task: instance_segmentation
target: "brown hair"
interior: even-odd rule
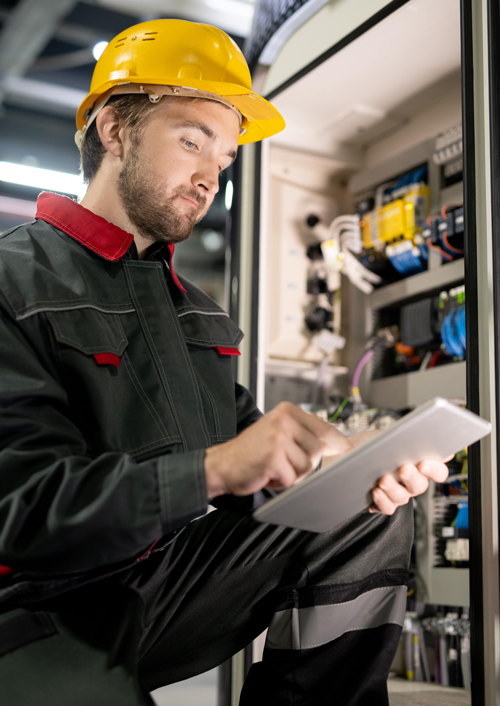
[[[113,107],[130,130],[132,140],[138,140],[147,117],[155,105],[149,101],[148,96],[140,95],[124,95],[120,96],[112,96],[107,104]],[[101,141],[96,125],[95,120],[89,128],[85,136],[81,150],[81,169],[85,183],[90,182],[96,175],[102,163],[106,150]]]

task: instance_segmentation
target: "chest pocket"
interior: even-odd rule
[[[179,312],[179,321],[188,345],[191,360],[196,373],[204,407],[205,417],[212,420],[210,432],[212,443],[222,442],[235,437],[237,421],[236,417],[233,360],[243,336],[242,332],[225,313],[215,310],[186,309]]]
[[[53,337],[54,352],[67,390],[70,414],[81,430],[87,442],[90,453],[96,455],[108,451],[126,452],[138,456],[180,442],[177,430],[166,422],[165,418],[151,401],[132,365],[128,353],[129,342],[124,331],[125,317],[135,317],[135,311],[124,313],[104,312],[89,308],[46,313]]]

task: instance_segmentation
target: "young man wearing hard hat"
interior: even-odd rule
[[[323,454],[345,453],[353,444],[326,423],[285,402],[263,417],[247,391],[233,381],[231,360],[243,335],[224,311],[198,289],[173,271],[174,243],[184,240],[208,209],[218,189],[218,174],[236,158],[237,145],[262,139],[284,128],[284,120],[270,104],[252,92],[250,75],[241,51],[226,34],[210,26],[160,19],[130,28],[110,43],[96,66],[91,90],[77,114],[77,139],[89,188],[81,204],[53,194],[40,195],[36,221],[11,230],[0,239],[0,520],[0,702],[14,706],[98,706],[151,704],[150,690],[216,667],[269,627],[264,660],[251,668],[240,702],[248,705],[387,704],[386,678],[401,633],[412,532],[410,497],[426,490],[429,477],[443,481],[447,467],[434,462],[400,468],[399,481],[385,475],[373,492],[375,514],[366,512],[322,535],[255,523],[249,513],[277,489],[287,487],[317,466]],[[209,501],[220,509],[205,515]]]

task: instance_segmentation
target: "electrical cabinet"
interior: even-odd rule
[[[495,201],[490,199],[490,173],[497,174],[490,146],[497,141],[488,121],[497,108],[490,95],[497,85],[490,72],[495,39],[491,33],[493,4],[451,0],[370,1],[342,0],[326,5],[288,40],[268,72],[259,70],[257,89],[275,104],[287,121],[286,130],[261,146],[248,146],[243,149],[242,236],[240,324],[253,332],[241,357],[240,380],[252,386],[261,408],[269,409],[284,398],[313,410],[333,404],[333,420],[348,397],[380,411],[408,409],[438,395],[463,403],[495,422],[497,401],[494,314],[497,310],[495,264],[498,260],[493,237]],[[420,601],[446,607],[454,614],[470,605],[475,653],[475,703],[496,704],[497,626],[499,617],[496,432],[470,451],[474,482],[474,532],[470,535],[475,571],[468,572],[465,555],[442,552],[448,539],[462,541],[462,527],[447,525],[453,492],[465,497],[466,477],[456,458],[454,488],[433,487],[417,501],[415,546],[417,581],[412,591]],[[382,250],[399,274],[370,288],[373,281],[340,265],[342,230],[328,241],[327,230],[336,217],[358,215],[363,252],[356,251],[357,260],[368,267],[373,255],[373,271]],[[442,359],[436,347],[421,357],[413,349],[425,349],[430,327],[445,347]],[[324,347],[315,324],[344,341],[330,350]],[[467,220],[468,259],[461,258],[460,234]],[[464,297],[469,316],[467,356],[463,326]],[[358,414],[356,422],[347,432],[359,430],[364,414]],[[468,146],[462,149],[462,117]],[[382,332],[377,350],[371,343]]]
[[[408,368],[387,365],[380,347],[352,382],[371,340],[382,330],[402,329],[403,318],[416,304],[439,306],[456,295],[462,309],[465,274],[462,246],[452,237],[463,224],[461,49],[460,40],[460,3],[455,0],[414,0],[408,3],[388,3],[398,7],[329,52],[278,87],[271,69],[268,92],[265,83],[260,88],[288,120],[286,130],[257,148],[246,147],[248,178],[255,177],[256,193],[246,207],[254,213],[253,231],[258,241],[258,305],[253,314],[257,355],[246,363],[252,370],[259,405],[267,411],[284,398],[313,410],[324,406],[327,415],[355,392],[367,407],[385,413],[384,424],[394,410],[404,411],[439,395],[465,404],[467,372],[465,355],[448,355],[436,365],[411,353],[398,354]],[[442,556],[443,541],[435,535],[441,531],[443,499],[433,486],[418,502],[416,542],[417,600],[468,612],[469,600],[469,573],[465,562],[446,561]],[[398,272],[369,291],[342,267],[333,273],[340,283],[331,285],[317,258],[320,249],[328,266],[325,246],[330,247],[326,234],[315,240],[318,224],[326,229],[337,217],[360,214],[360,230],[364,251],[358,260],[367,264],[374,237],[383,242],[383,250]],[[312,314],[317,315],[321,326],[345,341],[328,352],[318,343]],[[347,432],[362,429],[363,414]],[[410,272],[407,254],[418,262]],[[425,51],[415,51],[425,35]],[[361,207],[363,200],[372,200],[371,207]]]

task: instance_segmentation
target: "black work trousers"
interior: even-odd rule
[[[0,705],[15,706],[136,706],[153,703],[148,691],[205,672],[226,660],[269,627],[263,661],[252,665],[241,696],[240,706],[388,706],[386,680],[400,636],[406,597],[406,578],[413,532],[411,507],[407,506],[391,517],[363,513],[330,532],[318,534],[259,524],[250,517],[218,510],[192,523],[164,550],[137,564],[134,568],[34,605],[16,608],[0,616]]]

